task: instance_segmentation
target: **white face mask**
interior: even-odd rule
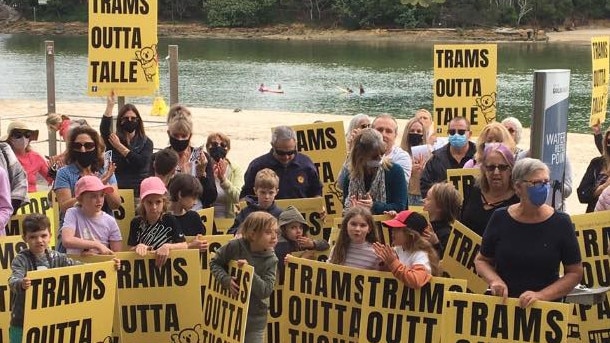
[[[12,138],[11,137],[11,142],[14,149],[20,151],[24,151],[26,147],[27,147],[29,143],[29,139],[25,137],[23,137],[18,139]]]

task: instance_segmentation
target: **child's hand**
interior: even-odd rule
[[[135,252],[140,256],[146,256],[149,250],[149,248],[147,245],[140,243],[135,248]]]
[[[112,260],[115,264],[115,270],[121,270],[121,263],[120,259],[116,258],[113,258]]]
[[[244,259],[240,259],[236,261],[239,268],[240,267],[241,267],[245,265],[248,265],[248,261]]]
[[[284,264],[288,264],[288,258],[294,256],[290,254],[287,254],[284,258]]]
[[[112,250],[100,242],[99,241],[98,247],[95,249],[102,255],[113,255],[114,253]]]
[[[31,285],[31,279],[27,277],[24,277],[22,280],[22,286],[23,290],[27,290]]]
[[[376,243],[373,243],[373,248],[375,252],[376,255],[388,266],[389,266],[397,259],[397,255],[394,249],[391,247],[387,245],[382,244],[378,242],[374,242]]]
[[[304,236],[301,236],[297,238],[297,241],[300,248],[309,249],[314,249],[315,247],[315,245],[314,240],[308,237]]]
[[[167,244],[163,244],[160,248],[155,251],[156,257],[156,267],[160,267],[165,264],[170,252],[170,250]]]
[[[236,277],[232,277],[231,279],[230,290],[231,294],[235,296],[237,296],[239,293],[239,286],[237,282],[237,278]]]
[[[389,210],[391,211],[384,211],[383,213],[389,216],[394,217],[397,215],[397,212],[393,210]]]
[[[203,239],[203,235],[199,234],[198,234],[194,240],[189,243],[189,249],[197,249],[201,251],[206,251],[208,248],[208,241]]]

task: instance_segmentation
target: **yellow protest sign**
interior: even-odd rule
[[[458,169],[447,169],[447,182],[452,183],[458,191],[464,200],[465,194],[468,194],[469,190],[475,183],[477,179],[480,175],[480,168],[460,168]]]
[[[119,96],[132,96],[153,95],[158,85],[158,81],[157,28],[157,0],[121,1],[106,1],[94,0],[89,2],[88,16],[89,20],[88,31],[88,95],[97,96],[108,96],[113,89]]]
[[[114,261],[105,262],[42,270],[29,271],[28,276],[31,280],[31,286],[26,291],[24,313],[23,342],[101,342],[112,336],[112,326],[114,311],[117,277]]]
[[[356,341],[360,319],[363,294],[367,288],[365,275],[366,271],[348,267],[293,257],[289,257],[286,266],[286,276],[284,285],[283,296],[281,327],[283,328],[281,342],[300,342],[305,340],[316,342],[322,340],[330,342],[335,341]]]
[[[343,196],[342,187],[338,180],[338,176],[341,169],[346,158],[346,143],[343,122],[338,121],[336,122],[322,122],[303,125],[296,125],[291,127],[295,130],[297,141],[297,150],[311,158],[317,168],[319,174],[320,180],[324,186],[323,190],[323,194],[326,210],[329,217],[341,216],[343,208]]]
[[[119,189],[118,191],[121,201],[119,208],[113,211],[113,215],[121,232],[122,239],[124,248],[127,248],[128,244],[127,244],[130,231],[131,222],[135,216],[135,205],[134,194],[133,189]]]
[[[232,295],[229,290],[223,287],[214,275],[209,275],[207,291],[204,301],[203,325],[204,329],[201,342],[248,343],[244,341],[252,282],[254,275],[254,267],[250,265],[246,265],[238,267],[236,261],[230,261],[228,273],[233,277],[239,286],[239,295]]]
[[[233,235],[207,235],[200,238],[208,242],[208,249],[204,251],[199,251],[200,267],[201,283],[201,287],[202,301],[205,297],[206,292],[206,288],[210,275],[209,263],[217,250],[222,246],[228,243],[232,238],[233,240]],[[189,236],[187,238],[187,242],[193,241],[191,240],[196,238]],[[204,303],[202,303],[202,308],[205,312]]]
[[[0,322],[5,324],[0,326],[0,342],[9,342],[8,323],[10,323],[10,290],[8,286],[8,279],[12,272],[11,265],[14,258],[20,251],[27,248],[27,244],[22,240],[21,236],[5,236],[0,238],[0,262],[1,266],[0,273]]]
[[[443,310],[445,300],[444,295],[449,291],[463,292],[466,288],[466,280],[434,278],[420,289],[415,290],[407,287],[388,272],[376,272],[366,271],[366,281],[361,313],[359,342],[363,343],[376,342],[411,342],[432,343],[441,341],[441,323],[446,314]]]
[[[441,264],[441,269],[446,273],[448,277],[460,279],[464,279],[468,281],[468,289],[472,292],[482,294],[487,290],[488,286],[486,282],[477,274],[474,264],[474,260],[480,249],[482,238],[458,221],[454,221],[450,234]]]
[[[329,218],[322,219],[325,202],[323,198],[316,198],[288,199],[276,199],[276,205],[281,208],[284,209],[291,205],[298,209],[308,223],[308,229],[307,236],[314,239],[323,239],[327,240],[330,235],[332,220]]]
[[[198,332],[201,324],[201,301],[199,252],[193,248],[183,250],[172,250],[166,262],[160,267],[156,266],[155,254],[151,253],[144,257],[139,256],[133,252],[123,252],[115,254],[121,261],[121,269],[117,272],[118,280],[118,306],[121,343],[142,342],[170,342],[174,336],[179,337],[183,335]]]
[[[608,292],[604,301],[594,305],[576,305],[576,314],[580,322],[579,328],[573,328],[579,332],[572,332],[573,336],[579,336],[582,343],[589,342],[608,342],[610,339],[610,327],[608,324],[610,321],[610,302],[607,296],[610,296],[610,292]]]
[[[509,298],[504,302],[502,297],[498,297],[454,292],[445,292],[446,303],[443,313],[443,343],[471,343],[478,342],[501,343],[509,342],[556,343],[564,342],[568,332],[568,323],[570,319],[571,305],[562,303],[537,301],[527,308],[520,308],[518,299]]]
[[[434,106],[433,116],[438,135],[446,135],[451,118],[458,116],[464,117],[470,121],[472,134],[477,137],[483,127],[488,123],[495,121],[496,113],[497,44],[470,44],[466,45],[435,45],[433,53],[434,69],[434,94],[433,98]]]
[[[603,123],[604,122],[607,108],[608,96],[609,73],[610,63],[609,51],[608,51],[610,40],[608,36],[604,36],[602,37],[591,37],[591,44],[592,66],[592,98],[591,103],[590,126]]]
[[[570,216],[575,228],[581,254],[583,269],[583,278],[581,283],[588,287],[605,287],[610,286],[610,261],[607,254],[610,236],[610,211],[602,211]]]
[[[210,208],[206,208],[198,210],[197,211],[200,217],[205,229],[204,235],[219,234],[223,234],[219,232],[213,232],[214,222],[214,208],[212,207],[208,207]]]

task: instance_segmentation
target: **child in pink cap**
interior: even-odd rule
[[[76,206],[68,209],[66,213],[61,231],[62,242],[68,254],[81,254],[85,255],[98,254],[102,254],[107,255],[122,250],[122,238],[120,230],[114,218],[102,210],[104,202],[104,195],[113,192],[115,188],[103,184],[98,176],[88,175],[80,178],[75,185],[75,195],[78,202]]]
[[[425,230],[431,229],[425,217],[419,213],[410,210],[406,210],[398,213],[393,219],[381,222],[383,225],[390,228],[392,240],[394,247],[374,242],[373,247],[377,256],[382,259],[389,270],[408,287],[417,289],[422,287],[431,280],[432,275],[439,275],[439,258],[431,244],[422,236]]]
[[[152,176],[142,180],[140,187],[140,196],[141,200],[140,204],[136,210],[137,215],[131,222],[128,243],[131,249],[141,256],[145,256],[149,250],[154,251],[157,256],[157,266],[163,265],[169,255],[169,251],[175,249],[188,249],[184,234],[178,222],[174,216],[168,213],[168,200],[166,195],[167,191],[165,184],[160,178]]]

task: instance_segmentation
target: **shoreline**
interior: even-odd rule
[[[352,116],[346,115],[247,110],[236,112],[231,109],[222,109],[195,107],[188,107],[192,113],[196,132],[192,137],[193,146],[204,144],[208,134],[212,132],[223,132],[231,138],[231,150],[227,158],[245,170],[251,160],[269,151],[272,127],[279,125],[292,125],[312,123],[317,120],[328,121],[342,121],[346,129]],[[46,101],[15,99],[0,99],[0,105],[5,113],[0,119],[0,135],[4,134],[10,121],[19,119],[39,131],[39,142],[32,142],[33,149],[43,155],[48,155],[49,147],[47,142],[48,132],[44,121],[47,111]],[[599,156],[591,134],[568,133],[567,156],[572,166],[572,193],[566,200],[567,212],[571,214],[585,214],[586,204],[579,204],[576,190],[592,158]],[[79,118],[84,117],[92,127],[99,129],[100,120],[105,109],[105,98],[93,98],[88,102],[56,102],[56,112]],[[145,123],[146,134],[155,142],[155,148],[160,149],[168,145],[165,116],[150,116],[151,104],[135,103]],[[529,146],[530,132],[529,128],[525,128],[519,146],[524,148]],[[407,119],[397,119],[399,129],[397,142],[399,142]],[[58,148],[64,148],[63,143]]]
[[[348,41],[406,43],[427,41],[431,42],[474,43],[505,43],[509,42],[530,43],[564,43],[585,44],[589,42],[591,37],[603,35],[610,35],[610,28],[598,25],[579,27],[572,31],[547,32],[539,29],[536,40],[532,40],[534,30],[530,28],[496,28],[482,29],[478,28],[466,29],[451,28],[417,29],[365,29],[350,31],[343,29],[323,29],[309,27],[303,24],[278,25],[258,28],[212,28],[198,23],[177,23],[159,22],[158,27],[158,36],[172,38],[250,39],[295,40]],[[37,22],[22,20],[0,23],[0,34],[64,35],[86,36],[88,29],[87,23],[83,22]]]

